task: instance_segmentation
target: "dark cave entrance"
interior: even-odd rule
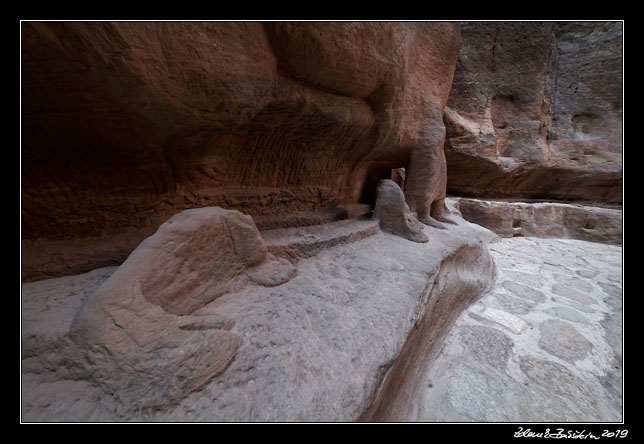
[[[368,167],[362,187],[359,200],[360,203],[367,204],[373,208],[375,204],[377,187],[379,182],[383,179],[390,179],[398,183],[404,192],[405,167],[398,164],[393,164],[390,162],[374,162]]]

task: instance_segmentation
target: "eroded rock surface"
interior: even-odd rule
[[[615,208],[606,208],[584,205],[547,202],[520,202],[459,198],[449,198],[450,203],[466,220],[483,226],[503,237],[534,237],[569,238],[603,243],[618,244],[622,243],[622,210]]]
[[[385,231],[395,234],[415,242],[423,243],[428,241],[427,237],[423,232],[423,225],[410,210],[405,200],[405,196],[397,183],[389,179],[384,179],[379,184],[377,190],[376,203],[373,217],[379,221],[380,228]]]
[[[286,260],[280,261],[270,254],[251,217],[238,212],[214,207],[187,210],[174,216],[160,227],[154,235],[146,239],[110,277],[86,300],[71,324],[68,337],[75,343],[62,354],[86,371],[86,378],[114,396],[125,413],[160,407],[177,402],[193,390],[197,390],[228,367],[241,343],[240,336],[229,331],[234,325],[233,321],[216,313],[206,316],[192,316],[193,312],[243,285],[248,277],[253,282],[273,287],[289,280],[295,273],[294,267]],[[24,353],[35,353],[26,346]]]
[[[231,211],[206,209],[212,227],[198,230],[204,249],[195,251],[195,268],[206,267],[213,249],[203,243],[209,232],[214,237],[229,216],[244,227],[227,233],[242,232],[252,248],[226,252],[233,264],[228,279],[239,279],[234,289],[220,294],[216,281],[210,282],[213,292],[195,293],[201,302],[212,301],[189,314],[175,315],[146,300],[140,280],[152,266],[178,264],[172,252],[181,251],[178,231],[181,216],[160,231],[163,235],[140,246],[120,268],[104,268],[91,273],[22,284],[30,309],[23,313],[23,421],[311,421],[356,421],[379,399],[394,400],[381,385],[394,374],[414,377],[417,373],[404,369],[421,368],[429,350],[439,343],[456,314],[491,283],[495,267],[481,239],[482,229],[459,219],[444,231],[422,226],[429,243],[418,243],[378,230],[376,221],[340,221],[325,227],[287,229],[301,231],[292,237],[294,247],[288,250],[283,232],[274,232],[267,247],[291,259],[298,272],[285,283],[272,287],[257,284],[245,276],[252,271],[263,249],[251,230],[246,231],[250,220]],[[186,294],[158,299],[172,302],[171,307],[185,307],[179,303]],[[263,263],[280,264],[267,253]],[[180,261],[189,274],[192,260]],[[192,246],[190,235],[182,243]],[[290,256],[287,251],[302,252]]]
[[[445,149],[448,167],[448,194],[488,198],[524,198],[583,201],[619,204],[622,200],[622,22],[472,22],[461,24],[463,42],[445,115],[447,134]]]
[[[86,272],[97,267],[120,264],[137,245],[172,215],[190,207],[219,206],[252,215],[260,230],[327,223],[337,218],[336,208],[360,203],[374,206],[377,183],[399,167],[407,168],[405,193],[410,206],[422,216],[440,212],[445,191],[444,126],[442,118],[460,46],[458,23],[418,22],[144,22],[22,22],[22,187],[23,281]]]

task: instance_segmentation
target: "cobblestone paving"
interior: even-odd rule
[[[519,237],[501,240],[488,246],[497,266],[497,279],[493,289],[470,307],[457,319],[439,354],[429,367],[411,421],[452,422],[618,422],[622,420],[622,247],[567,239],[543,239]]]

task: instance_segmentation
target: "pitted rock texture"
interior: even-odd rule
[[[170,216],[190,207],[219,206],[252,215],[259,229],[273,229],[330,222],[338,215],[336,208],[361,203],[374,206],[377,183],[401,166],[407,170],[405,191],[409,205],[422,216],[440,211],[446,183],[443,115],[460,46],[459,23],[417,22],[269,22],[22,22],[22,187],[23,281],[83,272],[97,267],[120,264],[136,246]]]
[[[532,237],[569,238],[611,244],[622,244],[622,237],[623,213],[621,208],[605,208],[586,205],[545,202],[527,202],[491,201],[479,199],[459,198],[448,198],[449,204],[467,220],[485,227],[502,237]]]
[[[448,167],[448,194],[488,198],[525,198],[559,200],[572,200],[618,204],[622,202],[622,93],[623,67],[622,22],[473,22],[461,24],[463,42],[445,115],[447,134],[445,149]]]
[[[453,422],[618,422],[623,420],[622,365],[622,249],[618,246],[563,239],[513,238],[500,240],[488,245],[497,267],[497,279],[493,289],[465,310],[455,322],[439,353],[427,365],[421,390],[415,400],[415,408],[406,419],[410,421]],[[562,279],[568,291],[560,291]],[[541,298],[533,298],[537,291]]]
[[[355,421],[373,404],[385,380],[394,381],[393,375],[416,375],[408,370],[423,367],[427,347],[438,345],[452,319],[493,282],[494,264],[481,239],[482,229],[456,217],[457,224],[443,231],[423,226],[430,243],[416,243],[379,230],[366,236],[347,236],[347,232],[360,233],[366,226],[359,220],[351,231],[348,221],[319,231],[335,233],[342,242],[329,242],[294,259],[297,272],[288,282],[274,287],[252,284],[240,285],[187,316],[164,314],[164,318],[154,318],[163,309],[150,303],[144,312],[123,310],[97,313],[94,338],[106,333],[115,335],[107,345],[113,353],[89,372],[77,363],[84,363],[83,356],[65,354],[65,346],[72,347],[69,331],[74,318],[101,303],[107,287],[135,283],[122,279],[127,263],[118,268],[103,268],[90,273],[23,284],[23,304],[30,309],[23,312],[23,351],[30,350],[23,358],[22,414],[26,421]],[[222,353],[229,345],[239,345],[229,365],[198,389],[183,392],[183,396],[173,389],[178,381],[190,388],[198,370],[223,363],[214,353]],[[122,359],[131,356],[132,371],[141,371],[137,385],[123,375],[126,365],[110,375],[100,368],[112,369],[110,359]],[[162,394],[168,402],[138,409],[132,407]],[[90,359],[100,358],[102,347],[93,347],[89,341]],[[96,383],[100,376],[114,376],[109,385]],[[119,385],[132,390],[129,396],[120,397]],[[173,378],[154,378],[166,368]],[[127,336],[136,329],[147,329],[148,334]],[[134,347],[130,339],[144,340],[141,348]],[[193,361],[181,362],[182,350]],[[169,341],[168,348],[158,347],[161,340]],[[86,331],[91,331],[91,322],[85,324]]]

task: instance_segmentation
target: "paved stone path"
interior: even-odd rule
[[[429,368],[410,421],[453,422],[609,422],[622,420],[622,247],[567,239],[542,239],[517,237],[498,241],[488,245],[497,265],[497,280],[493,289],[470,307],[457,319],[439,354]]]

